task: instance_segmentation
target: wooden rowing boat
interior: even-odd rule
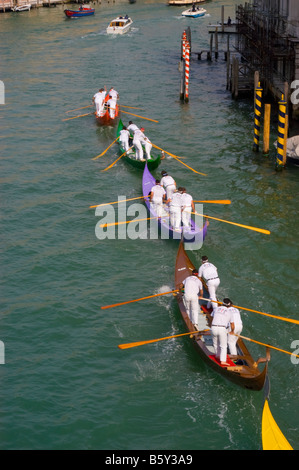
[[[196,250],[201,248],[207,232],[208,223],[207,220],[202,228],[197,226],[195,222],[191,219],[191,225],[190,229],[183,229],[183,227],[178,231],[173,230],[170,223],[169,216],[168,206],[164,205],[164,214],[158,221],[158,225],[160,229],[162,238],[179,240],[179,242],[182,238],[186,248],[189,249]],[[152,208],[148,196],[156,180],[149,170],[147,163],[144,169],[142,183],[142,189],[145,203],[150,214],[154,219],[157,215]]]
[[[265,358],[260,358],[255,362],[241,338],[238,339],[237,345],[238,355],[234,363],[228,356],[227,361],[231,366],[223,366],[215,357],[215,352],[213,346],[211,332],[207,320],[210,314],[204,305],[202,307],[203,312],[199,316],[199,330],[209,329],[204,334],[192,335],[192,342],[203,360],[216,371],[232,382],[247,389],[258,391],[262,389],[266,380],[268,365],[269,355]],[[195,267],[189,258],[184,249],[183,243],[180,243],[177,255],[175,269],[175,288],[179,289],[181,284],[185,278],[189,276]],[[182,293],[176,295],[181,314],[188,330],[194,332],[196,329],[188,317],[184,303]],[[266,362],[262,371],[259,370],[258,363]]]
[[[105,103],[103,110],[100,115],[100,116],[95,113],[95,114],[98,124],[103,125],[113,125],[117,123],[119,119],[120,110],[118,104],[116,104],[115,114],[114,118],[111,117],[108,109]],[[106,104],[109,99],[109,93],[105,98],[105,102]]]
[[[148,166],[151,170],[152,170],[156,169],[159,165],[161,161],[161,154],[159,154],[153,158],[150,159],[146,161],[136,160],[136,156],[134,146],[132,149],[128,151],[129,152],[122,157],[126,162],[127,162],[136,168],[144,170],[146,162]],[[120,136],[120,132],[123,128],[124,126],[122,121],[120,118],[117,129],[117,135],[115,136],[119,137]],[[125,151],[124,147],[119,142],[119,154],[123,154]]]
[[[65,15],[69,18],[76,18],[94,15],[95,13],[95,9],[91,8],[83,7],[82,9],[76,10],[65,9],[64,11]]]

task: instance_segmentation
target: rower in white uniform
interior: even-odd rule
[[[151,208],[158,218],[162,217],[163,209],[163,202],[165,202],[166,198],[166,193],[164,189],[161,185],[159,179],[156,179],[156,181],[155,185],[151,188],[150,197]]]
[[[104,102],[106,95],[106,90],[105,92],[104,88],[100,88],[98,92],[93,96],[93,103],[94,103],[96,108],[96,112],[97,116],[100,116],[103,110],[104,106]]]
[[[216,291],[220,283],[220,280],[218,276],[218,272],[217,268],[213,264],[209,262],[207,256],[202,256],[202,264],[199,268],[199,277],[203,278],[207,285],[209,292],[209,296],[212,301],[216,301],[217,299],[216,295]],[[213,311],[217,306],[217,302],[208,302],[207,308],[213,308]]]
[[[239,338],[235,335],[240,335],[242,331],[243,327],[241,316],[239,309],[235,308],[232,303],[230,299],[227,299],[229,307],[228,305],[228,310],[232,313],[234,326],[234,336],[233,334],[229,334],[232,330],[231,329],[231,324],[229,327],[228,331],[228,346],[230,355],[235,356],[237,356],[237,349],[236,344]]]
[[[110,95],[109,95],[110,97],[108,101],[107,100],[107,105],[109,113],[111,119],[113,119],[115,118],[116,110],[116,103],[117,105],[115,98]]]
[[[198,301],[203,295],[203,287],[202,283],[198,277],[198,273],[196,269],[194,269],[191,276],[189,276],[185,279],[180,287],[182,290],[184,287],[184,295],[183,299],[185,307],[186,307],[186,311],[191,321],[197,330],[199,329],[198,325],[199,305]]]
[[[228,330],[230,325],[231,331],[231,336],[234,332],[234,319],[233,314],[229,307],[230,307],[231,303],[230,299],[226,298],[223,301],[223,305],[215,308],[212,314],[213,318],[211,326],[212,339],[216,357],[220,361],[221,365],[228,366],[227,359]]]
[[[120,132],[119,142],[120,142],[122,146],[125,150],[126,152],[129,148],[129,140],[130,134],[126,127],[124,126],[122,130]]]
[[[176,183],[173,177],[169,175],[168,175],[167,171],[163,170],[161,173],[162,176],[161,181],[161,185],[165,188],[167,196],[167,199],[170,199],[176,189]]]
[[[191,211],[195,212],[195,208],[192,196],[186,192],[186,188],[183,188],[182,197],[181,196],[182,210],[182,219],[183,227],[186,228],[190,228],[191,226],[191,222],[190,224],[191,218]]]
[[[169,205],[170,219],[170,223],[174,230],[179,231],[181,230],[181,219],[182,199],[181,201],[183,187],[179,187],[177,191],[174,192],[171,198],[166,201]]]
[[[118,92],[113,88],[115,87],[111,87],[109,91],[109,96],[110,96],[117,102],[118,99],[119,101],[119,96]]]

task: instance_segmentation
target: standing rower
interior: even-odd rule
[[[164,186],[167,195],[167,199],[170,199],[176,189],[176,183],[173,177],[169,175],[168,175],[167,171],[163,170],[161,173],[162,178],[161,179],[161,185]]]
[[[217,299],[216,295],[216,291],[220,283],[220,280],[218,276],[218,272],[217,268],[213,264],[209,262],[207,256],[202,256],[202,264],[199,269],[199,277],[203,278],[207,285],[209,292],[209,296],[212,301],[216,301]],[[213,311],[217,306],[217,302],[208,302],[207,308],[213,308]]]

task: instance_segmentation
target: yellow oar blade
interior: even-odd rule
[[[121,349],[126,349],[143,345],[161,341],[175,338],[187,335],[199,334],[203,334],[205,331],[209,331],[210,330],[206,330],[200,331],[196,330],[196,331],[180,334],[174,335],[156,339],[143,341],[129,343],[117,345]]]
[[[299,320],[287,318],[287,317],[278,316],[255,310],[248,308],[246,308],[233,304],[233,307],[247,311],[259,314],[265,316],[288,322],[299,325]],[[213,302],[217,303],[222,305],[222,302],[217,301],[213,300]],[[211,301],[211,299],[207,299],[203,298],[202,300],[209,301]]]
[[[121,158],[127,153],[127,151],[125,152],[118,157],[113,163],[103,170],[100,171],[106,171],[113,167],[120,159]],[[129,150],[133,147],[131,147],[127,150]]]
[[[264,405],[262,417],[262,440],[263,450],[293,450],[293,449],[281,431],[273,417],[271,412],[269,406],[268,400],[266,398]]]
[[[206,174],[198,172],[199,171],[195,170],[183,162],[181,161],[179,157],[171,153],[170,153],[163,149],[152,143],[153,147],[157,148],[157,149],[162,151],[166,153],[172,157],[177,160],[182,164],[192,171],[198,174],[205,176],[207,176]]]
[[[145,199],[149,197],[150,196],[139,196],[141,197],[137,197],[121,200],[108,203],[104,203],[95,205],[89,206],[89,208],[94,208],[102,206],[116,204],[120,203],[134,200],[139,199]]]
[[[132,223],[138,223],[136,222],[151,220],[159,218],[158,216],[156,217],[152,217],[139,219],[135,219],[128,221],[115,222],[102,224],[99,226],[102,228],[106,228],[111,226],[122,225]]]
[[[121,110],[121,112],[127,114],[142,118],[143,119],[154,122],[158,123],[159,121],[152,119],[137,115],[137,114],[130,113],[125,111]]]
[[[199,200],[195,200],[192,202],[197,203],[207,203],[222,204],[227,205],[231,204],[231,201],[229,200],[201,200],[203,201]]]
[[[94,114],[94,112],[90,113],[89,113],[77,116],[70,118],[64,119],[61,121],[66,121],[70,120],[75,119],[89,115]]]
[[[67,113],[72,112],[83,109],[94,106],[95,105],[87,105],[89,106],[80,107],[82,108],[78,108],[71,110],[65,112]]]
[[[268,230],[250,226],[233,222],[227,220],[221,219],[214,217],[209,216],[195,212],[190,212],[193,214],[199,215],[210,219],[222,222],[233,225],[250,230],[265,234],[269,235],[271,232]]]
[[[109,305],[105,306],[102,306],[101,309],[106,309],[114,307],[121,306],[126,304],[148,299],[156,297],[174,293],[178,292],[178,290],[174,290],[166,292],[157,294],[156,294],[141,298],[131,300],[119,303]]]
[[[297,357],[299,358],[299,355],[296,355],[296,354],[279,348],[268,344],[257,341],[247,337],[235,334],[234,335],[238,337],[254,343],[257,344],[267,347],[292,356]]]
[[[97,156],[91,159],[94,160],[95,160],[103,156],[109,149],[119,138],[119,135],[102,153]]]

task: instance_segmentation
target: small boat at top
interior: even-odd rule
[[[185,6],[195,4],[206,3],[207,0],[168,0],[168,5],[173,6]]]
[[[177,231],[173,229],[170,223],[170,216],[168,206],[164,205],[162,217],[158,219],[158,225],[161,231],[161,238],[172,239],[180,241],[182,239],[188,249],[196,250],[202,247],[203,242],[207,233],[208,223],[206,221],[202,228],[197,226],[195,222],[191,219],[191,228],[185,228],[181,227],[181,229]],[[150,172],[147,163],[144,169],[142,184],[142,188],[144,200],[151,217],[156,218],[157,216],[153,209],[148,197],[152,187],[155,185],[156,180]]]
[[[119,16],[111,21],[109,25],[106,30],[108,35],[109,34],[123,34],[129,31],[133,22],[131,18],[126,15],[124,16]]]
[[[287,139],[287,147],[286,151],[287,163],[296,164],[294,165],[299,165],[299,135],[295,136],[294,136]],[[277,149],[277,141],[275,141],[274,145]]]
[[[29,11],[31,9],[31,5],[30,3],[28,4],[18,5],[12,8],[12,11],[16,12]]]
[[[205,15],[206,11],[204,8],[200,8],[196,7],[194,8],[193,8],[186,10],[182,12],[182,16],[188,17],[199,18],[197,17],[202,17]]]
[[[100,125],[113,125],[117,122],[118,122],[120,110],[119,111],[119,106],[117,103],[113,114],[109,111],[108,107],[106,104],[109,99],[109,93],[105,98],[105,104],[102,111],[99,116],[96,112],[95,114],[97,121]]]
[[[261,390],[264,386],[266,380],[268,367],[269,353],[266,358],[260,358],[255,362],[241,338],[238,339],[237,346],[238,355],[234,359],[234,363],[227,355],[227,362],[231,365],[227,366],[221,365],[215,356],[215,352],[213,345],[211,331],[207,321],[210,316],[210,311],[203,305],[201,306],[203,313],[199,313],[199,318],[198,325],[200,331],[207,330],[203,333],[193,334],[191,339],[195,348],[203,360],[217,372],[232,382],[244,388],[255,391]],[[179,289],[184,279],[190,275],[195,267],[190,259],[184,249],[183,243],[181,241],[177,255],[175,269],[175,289]],[[178,293],[176,296],[179,308],[187,329],[192,333],[197,330],[191,321],[186,311],[182,293]],[[258,367],[259,362],[266,364],[261,372]],[[203,281],[204,289],[204,296],[208,295],[208,289]]]
[[[122,158],[127,162],[133,166],[139,169],[144,169],[147,162],[148,167],[152,170],[156,169],[159,165],[161,161],[161,153],[156,156],[146,161],[137,160],[136,157],[135,149],[134,147],[128,151]],[[120,137],[120,132],[123,128],[124,126],[122,121],[120,118],[118,126],[116,137]],[[123,154],[125,151],[124,147],[123,147],[120,142],[119,147],[119,154]]]
[[[90,7],[90,5],[85,4],[80,7],[79,10],[75,10],[65,9],[64,11],[65,15],[69,18],[75,18],[79,17],[88,16],[94,15],[95,11],[95,9]]]

